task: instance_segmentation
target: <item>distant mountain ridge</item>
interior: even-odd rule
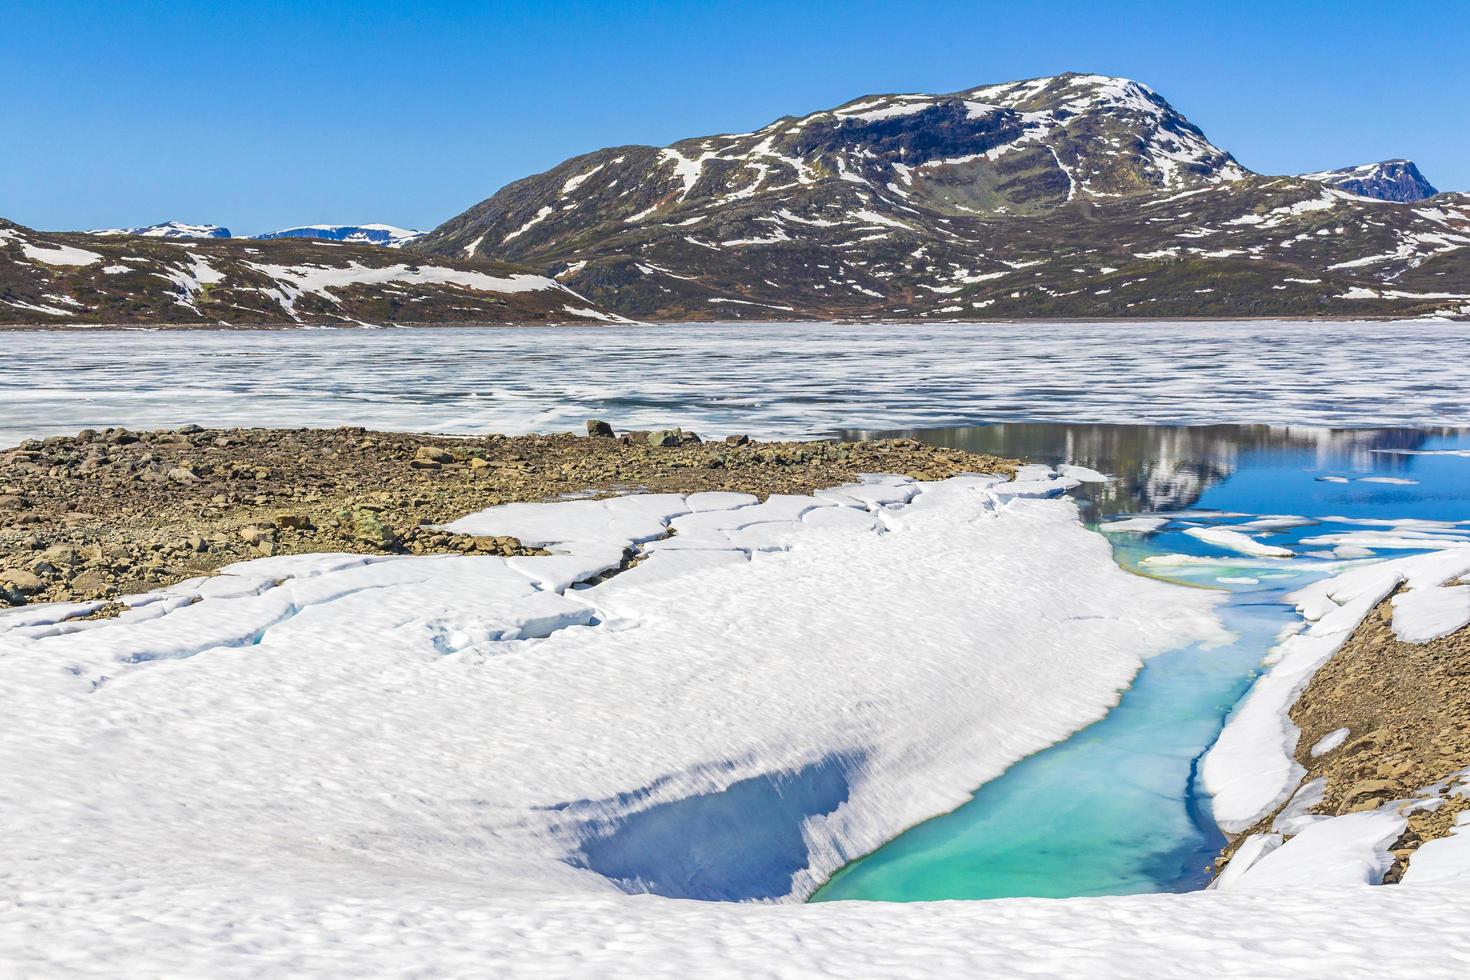
[[[329,225],[319,224],[294,227],[278,231],[250,236],[258,241],[281,238],[300,238],[379,245],[390,248],[399,248],[421,237],[425,232],[383,224],[345,225]]]
[[[398,248],[421,237],[424,232],[378,223],[355,225],[338,225],[322,224],[304,225],[245,237],[256,240],[267,240],[281,238],[298,238],[377,245],[392,248]],[[96,235],[165,238],[234,238],[228,227],[209,224],[192,224],[176,221],[168,221],[152,225],[132,228],[102,229],[87,232]]]
[[[228,238],[232,237],[228,228],[216,225],[198,225],[175,221],[168,221],[143,227],[94,230],[88,234],[111,236],[133,236],[155,238]]]
[[[870,95],[828,110],[778,119],[755,132],[692,138],[665,147],[617,146],[574,157],[543,173],[516,181],[408,246],[424,255],[489,257],[533,265],[626,316],[649,320],[792,319],[950,319],[1080,317],[1463,315],[1470,311],[1470,211],[1462,194],[1406,204],[1378,201],[1316,179],[1259,176],[1245,168],[1149,87],[1129,79],[1070,73],[940,94]]]

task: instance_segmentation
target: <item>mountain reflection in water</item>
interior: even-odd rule
[[[1104,515],[1190,508],[1210,488],[1236,472],[1248,456],[1254,464],[1331,472],[1392,474],[1407,469],[1414,457],[1384,450],[1419,450],[1436,437],[1461,435],[1463,430],[1448,428],[1412,428],[1350,429],[1257,425],[1164,426],[1153,425],[1040,423],[1002,423],[954,428],[875,431],[843,430],[839,437],[845,440],[908,437],[930,444],[1051,464],[1070,463],[1094,468],[1118,478],[1107,484],[1084,485],[1072,493],[1092,519]]]

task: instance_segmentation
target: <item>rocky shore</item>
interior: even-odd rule
[[[132,432],[118,427],[26,442],[0,453],[0,608],[47,601],[108,599],[203,575],[233,562],[278,554],[338,551],[395,554],[476,553],[508,555],[538,553],[513,538],[455,535],[432,527],[495,504],[630,492],[741,491],[755,494],[800,493],[853,481],[863,473],[886,472],[933,480],[965,472],[1011,473],[1016,462],[907,440],[860,442],[755,442],[738,435],[710,443],[680,429],[618,434],[605,422],[590,421],[587,434],[445,437],[344,428],[328,430],[208,429],[190,425],[172,431]]]
[[[1314,814],[1335,815],[1367,811],[1423,793],[1430,786],[1444,802],[1409,813],[1407,831],[1392,847],[1395,862],[1384,881],[1398,881],[1419,845],[1450,833],[1457,814],[1470,808],[1470,779],[1461,775],[1470,769],[1470,626],[1422,644],[1402,642],[1393,634],[1391,597],[1366,617],[1343,647],[1317,671],[1289,713],[1301,732],[1295,757],[1306,771],[1302,784],[1324,779],[1323,798],[1310,809]],[[1253,833],[1269,833],[1283,806],[1234,839],[1216,865],[1223,867],[1237,845]]]

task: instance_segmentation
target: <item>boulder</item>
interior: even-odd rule
[[[650,446],[659,447],[670,447],[679,445],[684,441],[682,429],[674,429],[660,430],[649,433],[647,437],[647,442]]]
[[[733,446],[741,446],[748,445],[751,441],[748,435],[742,434],[730,435],[725,438],[725,444]]]
[[[586,421],[586,428],[588,436],[592,437],[607,438],[615,438],[615,433],[611,425],[606,421],[595,419],[590,419]]]
[[[389,548],[397,542],[398,538],[397,532],[380,520],[376,512],[360,508],[353,511],[351,521],[352,537],[357,541],[378,548]]]

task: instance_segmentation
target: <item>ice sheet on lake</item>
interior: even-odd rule
[[[357,425],[380,429],[472,433],[580,430],[588,417],[610,419],[620,430],[681,426],[707,435],[743,432],[759,437],[826,435],[840,428],[895,429],[971,424],[989,419],[1216,424],[1226,422],[1338,426],[1468,424],[1470,402],[1453,394],[1470,388],[1470,359],[1444,356],[1470,342],[1470,324],[1253,322],[935,325],[819,324],[500,328],[433,332],[434,357],[422,356],[427,335],[414,330],[266,332],[239,331],[38,333],[0,338],[0,401],[17,409],[0,417],[0,446],[90,426],[171,427],[184,423],[283,427]],[[273,397],[260,400],[252,378],[270,377]],[[1425,364],[1434,364],[1434,385],[1424,384]]]

